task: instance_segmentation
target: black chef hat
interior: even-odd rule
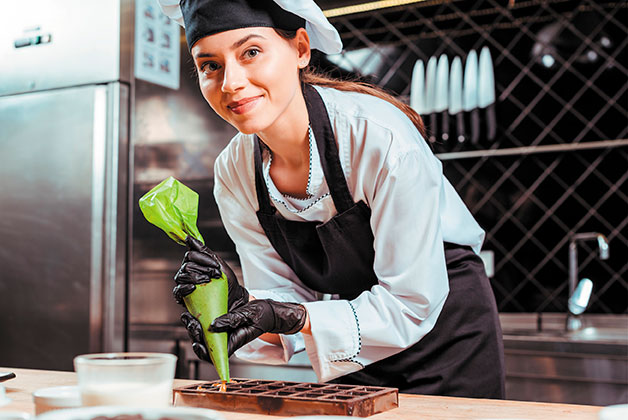
[[[305,27],[305,19],[283,9],[274,0],[180,0],[180,7],[185,26],[186,37],[189,49],[201,38],[228,30],[250,27],[271,27],[295,32],[298,28]]]

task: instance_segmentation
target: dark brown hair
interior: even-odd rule
[[[345,80],[334,78],[316,71],[310,67],[300,71],[300,79],[302,83],[306,83],[323,87],[328,87],[343,91],[363,93],[377,97],[390,103],[398,108],[410,119],[424,139],[427,139],[427,133],[421,116],[411,107],[383,89],[369,83],[357,80]],[[276,32],[285,39],[293,39],[296,35],[296,31],[286,31],[274,28]]]

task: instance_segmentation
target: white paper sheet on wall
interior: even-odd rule
[[[160,85],[174,89],[179,89],[180,37],[180,27],[176,22],[172,21],[162,13],[155,0],[137,0],[135,8],[135,77]]]

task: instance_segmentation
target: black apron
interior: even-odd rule
[[[341,377],[333,382],[352,384],[397,387],[401,392],[421,394],[491,398],[504,398],[504,365],[500,326],[494,297],[481,260],[469,247],[444,243],[450,290],[443,309],[433,330],[417,343],[397,354],[372,364],[357,372]],[[327,222],[299,222],[284,219],[271,204],[262,169],[261,141],[255,137],[255,182],[259,209],[257,217],[269,240],[277,252],[305,285],[318,292],[339,295],[343,299],[351,300],[378,283],[373,267],[374,258],[373,235],[370,225],[370,208],[362,201],[355,204],[349,191],[339,159],[335,138],[324,103],[316,90],[309,85],[303,85],[303,91],[323,170],[337,213]]]

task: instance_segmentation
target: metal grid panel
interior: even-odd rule
[[[480,145],[437,143],[434,148],[439,152],[520,147],[554,145],[620,139],[628,136],[627,2],[566,1],[516,1],[513,8],[497,0],[425,2],[413,5],[333,18],[332,22],[339,29],[345,45],[344,64],[346,70],[364,77],[407,100],[414,61],[443,54],[465,57],[470,50],[488,46],[493,57],[497,92],[498,138],[494,143]],[[624,313],[628,312],[628,173],[628,151],[625,147],[536,154],[444,160],[445,173],[487,232],[484,248],[495,251],[495,275],[492,282],[500,310],[522,312],[566,310],[569,235],[574,232],[598,231],[610,239],[611,259],[599,261],[591,244],[580,244],[580,277],[589,277],[596,283],[589,312]],[[542,65],[542,55],[531,53],[537,48],[555,48],[553,66]],[[548,27],[553,28],[556,36],[550,41],[546,38]]]
[[[628,211],[628,173],[626,169],[628,161],[628,149],[621,148],[545,154],[445,161],[445,172],[487,233],[484,249],[495,251],[495,274],[492,283],[500,311],[562,311],[566,310],[569,235],[576,232],[597,231],[607,235],[611,248],[611,258],[603,262],[597,258],[593,243],[580,244],[580,277],[590,277],[595,284],[590,312],[623,313],[627,311],[628,291],[628,241],[627,237]]]
[[[344,63],[347,70],[367,78],[407,100],[414,61],[444,54],[465,58],[470,50],[488,46],[494,61],[498,106],[499,139],[491,144],[482,143],[481,148],[494,148],[569,143],[624,138],[628,135],[628,126],[625,122],[628,102],[628,83],[626,22],[628,5],[624,2],[569,1],[565,0],[516,2],[514,7],[509,8],[497,0],[425,2],[413,5],[333,18],[332,22],[340,30],[345,46]],[[552,57],[556,61],[550,69],[544,66],[540,55],[532,53],[534,47],[559,49]],[[438,143],[435,150],[442,152],[465,150],[475,146],[453,143]],[[556,33],[552,40],[547,40],[548,27],[553,25]],[[366,49],[370,54],[354,54]]]

